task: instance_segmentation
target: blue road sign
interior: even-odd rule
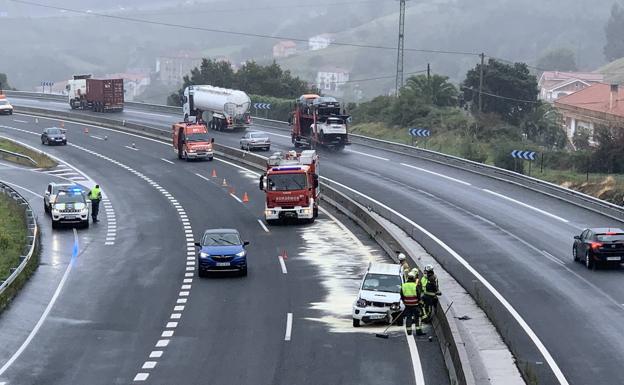
[[[513,150],[510,155],[514,158],[522,159],[525,160],[534,161],[536,158],[537,153],[533,151],[532,151]]]
[[[411,136],[422,137],[427,137],[431,136],[431,134],[430,130],[418,128],[410,128],[408,131]]]
[[[254,103],[254,107],[255,109],[270,110],[271,108],[271,104],[269,103]]]
[[[43,87],[47,86],[51,86],[50,87],[54,85],[54,82],[50,81],[42,81],[41,84]]]

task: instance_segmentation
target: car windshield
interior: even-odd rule
[[[9,102],[6,100],[0,100],[0,105],[9,105]]]
[[[210,142],[210,139],[207,133],[192,133],[187,135],[187,141],[192,142]]]
[[[48,129],[47,132],[49,135],[56,135],[61,134],[61,133],[60,129],[54,128],[50,129]]]
[[[85,201],[81,193],[60,193],[57,197],[55,201],[55,203],[71,203],[84,202]]]
[[[597,234],[597,240],[601,242],[611,242],[624,241],[624,234],[620,233],[616,233],[618,234]]]
[[[262,132],[257,132],[259,133],[253,133],[250,135],[252,139],[253,138],[266,138],[267,136],[266,134]]]
[[[304,173],[289,173],[287,174],[273,174],[268,177],[268,186],[269,190],[274,191],[285,191],[300,190],[305,189],[307,185],[306,181],[306,177]]]
[[[206,233],[202,241],[202,246],[219,246],[238,245],[242,244],[239,237],[238,233]]]
[[[72,186],[68,185],[53,185],[52,192],[55,194],[59,194],[57,193],[61,190],[66,190],[70,188]]]
[[[366,275],[362,288],[362,290],[376,291],[384,292],[399,293],[401,288],[401,279],[399,275],[376,274],[370,273]]]

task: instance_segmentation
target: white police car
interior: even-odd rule
[[[89,205],[90,201],[88,201],[83,190],[79,188],[72,188],[65,190],[60,190],[57,194],[55,199],[51,206],[52,227],[57,228],[61,224],[77,224],[84,228],[89,228]]]
[[[397,264],[371,263],[362,281],[360,288],[358,297],[353,306],[352,318],[354,327],[359,327],[362,322],[366,323],[379,322],[390,322],[404,310],[404,306],[401,301],[401,288],[403,281],[402,267]],[[402,318],[396,323],[402,325]]]

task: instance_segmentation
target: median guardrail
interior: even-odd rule
[[[7,160],[13,160],[20,164],[24,164],[29,166],[38,167],[38,163],[30,157],[19,153],[8,151],[9,150],[0,149],[0,158]]]
[[[438,338],[443,343],[442,350],[445,356],[445,362],[454,384],[465,385],[472,385],[476,384],[472,371],[465,344],[458,330],[454,314],[447,306],[444,310],[436,312],[436,322],[439,327],[434,328]],[[371,210],[326,183],[321,183],[323,200],[352,218],[379,243],[389,255],[393,256],[395,250],[402,249],[400,241],[394,238],[384,225],[373,217]],[[48,110],[38,108],[20,107],[20,112],[24,112],[51,118],[65,119],[143,135],[149,137],[166,141],[170,140],[170,132],[161,129],[133,124],[121,125],[119,121],[107,118],[73,114],[69,112]],[[266,160],[261,156],[230,147],[215,143],[215,152],[219,155],[232,159],[261,171],[265,170]],[[443,299],[440,304],[446,305]]]
[[[19,265],[11,269],[11,273],[4,281],[0,281],[0,312],[8,306],[11,301],[33,272],[38,267],[39,235],[39,231],[35,215],[27,200],[8,184],[0,181],[0,193],[12,199],[22,207],[28,232],[27,239],[27,245],[25,246],[24,255],[20,256],[20,260]]]

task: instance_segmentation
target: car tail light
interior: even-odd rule
[[[594,250],[599,248],[604,245],[603,244],[599,242],[592,242],[591,245],[592,249],[594,249]]]

